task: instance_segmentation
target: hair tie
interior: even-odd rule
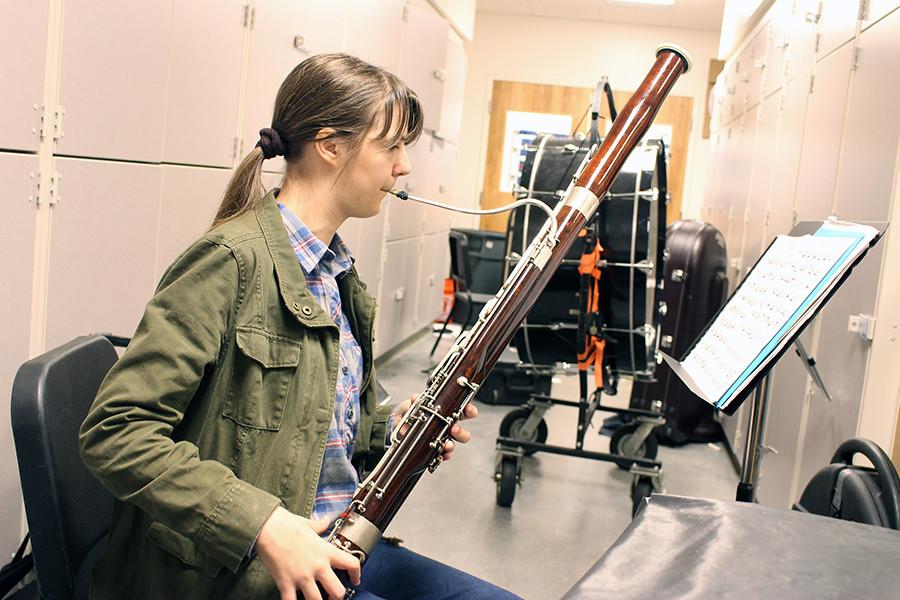
[[[260,138],[256,145],[261,148],[265,159],[270,159],[276,156],[285,155],[285,147],[281,137],[276,130],[269,128],[264,128],[259,131]]]

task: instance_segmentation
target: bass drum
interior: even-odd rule
[[[661,140],[646,140],[640,144],[626,162],[595,214],[585,227],[598,238],[604,250],[601,257],[601,299],[599,328],[606,341],[605,368],[613,374],[648,380],[653,378],[657,354],[665,238],[667,189],[665,147]],[[540,365],[562,362],[574,363],[583,341],[578,339],[578,320],[581,309],[579,263],[585,245],[575,242],[515,336],[514,343],[523,362]],[[527,149],[517,196],[538,199],[554,208],[563,196],[589,152],[588,142],[569,137],[539,136]],[[526,206],[515,210],[510,216],[507,231],[507,275],[545,221],[544,213]]]

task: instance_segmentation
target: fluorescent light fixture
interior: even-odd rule
[[[611,0],[614,2],[624,4],[633,4],[656,5],[673,5],[676,0]]]

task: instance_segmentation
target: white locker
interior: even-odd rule
[[[418,263],[421,256],[420,239],[409,239],[390,242],[385,245],[385,267],[379,300],[379,313],[376,336],[379,341],[378,352],[383,353],[391,349],[411,334],[415,329],[415,310],[417,290]]]
[[[731,203],[726,239],[729,260],[733,261],[728,272],[729,281],[733,286],[742,278],[744,270],[741,260],[743,253],[743,245],[746,211],[750,191],[754,178],[754,166],[753,162],[756,137],[758,106],[746,111],[741,119],[740,127],[736,129],[732,157],[735,168],[727,183]]]
[[[356,259],[356,267],[361,278],[367,285],[369,289],[373,294],[377,291],[382,272],[382,262],[384,249],[385,235],[384,231],[386,212],[383,207],[379,215],[367,219],[357,220],[359,225],[359,241],[358,248],[353,248]]]
[[[271,126],[276,95],[281,84],[296,65],[308,56],[308,52],[295,47],[295,38],[307,29],[303,27],[304,5],[299,2],[284,2],[280,0],[256,0],[254,11],[245,87],[243,122],[239,155],[242,157],[251,151],[259,139],[259,130]],[[280,157],[264,161],[263,168],[268,171],[279,172],[284,171],[284,160]]]
[[[456,155],[456,146],[448,141],[433,138],[431,146],[430,162],[428,167],[429,179],[430,197],[444,203],[458,206],[462,204],[455,196],[453,184]],[[449,210],[427,207],[425,215],[425,233],[429,234],[449,230],[452,214]]]
[[[822,219],[831,214],[839,155],[841,135],[845,112],[850,73],[853,56],[853,45],[846,45],[816,64],[803,135],[803,143],[797,183],[796,207],[798,220]]]
[[[787,233],[793,226],[793,213],[804,121],[808,101],[809,81],[809,74],[784,84],[783,99],[778,101],[782,104],[779,119],[777,143],[774,151],[771,193],[769,207],[769,224],[766,231],[767,238],[771,239],[779,233]]]
[[[158,280],[177,256],[207,231],[212,222],[231,174],[231,170],[166,165],[162,167],[161,194],[161,203],[159,213],[154,276],[154,282]]]
[[[361,222],[357,219],[348,219],[338,230],[338,234],[344,243],[349,249],[354,258],[358,259],[358,251],[361,241]]]
[[[773,166],[773,150],[776,146],[779,103],[779,95],[774,95],[765,99],[760,108],[761,112],[757,129],[753,161],[753,174],[750,184],[747,207],[747,220],[745,225],[742,264],[745,274],[759,257],[763,245],[767,245],[769,240],[763,240],[765,225],[765,215],[768,202]]]
[[[64,112],[62,127],[64,135],[57,145],[58,154],[155,162],[162,161],[167,56],[172,18],[171,2],[150,3],[134,0],[107,2],[99,0],[83,0],[79,2],[64,2],[59,99]]]
[[[4,399],[4,410],[0,411],[0,495],[4,500],[0,505],[0,523],[4,523],[0,536],[0,550],[10,553],[14,552],[21,541],[19,527],[21,517],[19,476],[10,423],[9,400],[13,381],[18,367],[29,358],[30,323],[36,219],[35,186],[38,162],[35,156],[0,153],[0,180],[3,184],[0,200],[0,256],[4,257],[2,272],[4,284],[0,289],[0,326],[3,332],[3,352],[0,356],[0,392]]]
[[[877,22],[890,12],[900,7],[900,1],[896,0],[864,0],[861,22],[861,28],[864,29],[869,27]]]
[[[747,109],[756,106],[762,98],[762,83],[766,62],[768,34],[767,30],[763,27],[754,37],[748,46],[749,50],[748,63],[745,70],[745,74],[747,79],[746,85]]]
[[[46,323],[46,347],[55,347],[79,335],[94,332],[111,332],[118,335],[130,336],[136,328],[146,303],[155,288],[154,271],[162,170],[161,166],[60,158],[55,162],[60,178],[59,202],[53,208]]]
[[[444,84],[440,122],[438,129],[439,136],[455,144],[458,143],[461,125],[464,100],[465,83],[467,64],[467,59],[463,45],[451,36],[448,43],[447,49],[446,68],[447,78]]]
[[[387,196],[385,203],[385,208],[388,212],[387,240],[396,240],[421,235],[425,225],[426,211],[434,210],[420,203],[401,200],[392,196]],[[396,187],[412,194],[428,197],[430,191],[427,184],[429,177],[428,171],[430,155],[431,136],[424,132],[418,141],[412,146],[407,148],[408,156],[411,168],[410,174],[397,180]]]
[[[380,66],[393,73],[398,73],[400,64],[401,45],[394,40],[402,39],[405,24],[403,19],[405,0],[349,0],[349,15],[346,31],[346,48],[348,53]]]
[[[417,93],[423,108],[425,130],[437,130],[441,122],[442,99],[447,78],[447,64],[449,24],[431,10],[422,9],[414,6],[408,6],[406,10],[406,23],[403,30],[403,40],[399,74],[400,78]]]
[[[851,85],[847,121],[844,130],[841,161],[837,177],[836,211],[840,218],[856,221],[888,221],[894,173],[894,167],[900,133],[900,113],[896,109],[896,98],[900,97],[900,11],[895,11],[874,26],[861,33],[858,40],[859,52],[856,70]]]
[[[299,0],[303,5],[302,19],[298,25],[298,33],[300,37],[295,39],[295,46],[303,54],[303,58],[315,54],[338,52],[344,51],[344,30],[348,15],[348,0]]]
[[[447,233],[440,233],[426,236],[425,235],[422,256],[422,275],[418,314],[420,322],[424,325],[436,319],[441,311],[443,300],[443,281],[449,274],[449,262],[448,239]]]
[[[821,329],[816,358],[818,368],[833,400],[829,402],[816,391],[810,398],[807,423],[799,470],[799,485],[801,489],[817,470],[829,462],[834,451],[841,442],[856,435],[862,392],[871,344],[848,330],[848,317],[859,314],[873,315],[880,268],[884,247],[882,239],[864,258],[820,313]]]
[[[767,14],[769,21],[767,27],[768,33],[767,42],[766,63],[763,75],[763,84],[764,94],[768,96],[782,88],[785,76],[786,58],[789,46],[789,30],[791,10],[791,0],[777,0]]]
[[[786,64],[786,80],[790,81],[804,73],[812,67],[815,57],[816,34],[819,6],[819,0],[796,0],[788,26],[790,32],[789,47]]]
[[[859,0],[821,0],[821,12],[818,23],[818,41],[816,54],[818,59],[826,56],[841,45],[850,41],[854,36],[859,13]]]
[[[234,137],[238,127],[238,103],[240,92],[241,60],[244,31],[244,0],[175,0],[172,35],[168,53],[163,158],[164,162],[227,167],[231,167],[235,148]]]
[[[47,36],[49,0],[32,0],[0,3],[0,72],[5,83],[3,94],[3,109],[0,113],[0,148],[8,149],[37,151],[39,140],[37,133],[41,126],[41,107],[43,103],[43,91],[45,67],[45,52]]]

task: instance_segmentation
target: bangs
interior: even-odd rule
[[[375,139],[383,140],[386,147],[391,147],[402,142],[406,145],[411,145],[418,139],[422,132],[423,125],[422,110],[419,100],[415,93],[398,80],[387,82],[391,88],[385,100],[383,116],[383,126]],[[398,126],[394,122],[395,118],[399,120]]]

